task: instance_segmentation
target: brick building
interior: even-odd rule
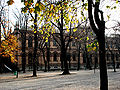
[[[81,40],[77,40],[75,39],[70,42],[67,52],[67,58],[69,66],[69,68],[73,68],[77,69],[78,62],[79,58],[78,58],[80,55],[80,67],[85,67],[87,62],[88,62],[86,59],[87,57],[90,62],[89,62],[91,66],[92,67],[94,66],[95,60],[97,64],[98,62],[99,64],[98,53],[94,52],[95,51],[86,52],[86,48],[85,48],[87,44],[88,44],[93,40],[94,40],[95,35],[92,35],[92,38],[91,36],[89,32],[89,30],[86,34],[84,31],[79,32],[82,33],[83,36],[78,36],[79,33],[77,31],[76,34],[77,38],[84,38]],[[49,64],[51,69],[56,69],[54,68],[60,69],[61,67],[60,68],[61,63],[60,58],[60,48],[56,41],[54,40],[52,36],[50,36],[49,41],[49,42],[42,44],[41,45],[42,40],[41,38],[42,36],[39,32],[38,34],[38,41],[37,58],[37,64],[39,69],[44,67],[45,63],[47,60],[48,50],[47,46],[50,46],[49,47],[49,51],[50,59]],[[19,52],[15,52],[16,54],[16,58],[18,59],[18,63],[19,67],[22,67],[22,60],[23,58],[22,53],[24,53],[22,49],[25,47],[25,59],[26,59],[25,63],[26,67],[29,67],[29,69],[32,69],[33,58],[34,48],[34,35],[33,31],[29,30],[27,31],[24,29],[19,30],[15,29],[14,34],[17,36],[19,45],[18,47],[21,48],[17,51]],[[109,50],[107,44],[106,45],[106,59],[108,64],[112,64],[112,60],[110,51],[111,49],[114,55],[114,59],[117,65],[118,64],[120,63],[119,54],[119,48],[117,48],[119,42],[118,40],[119,36],[118,34],[116,39],[116,37],[107,37],[106,39],[106,43],[108,40],[108,44],[110,48]],[[86,40],[85,34],[86,35],[88,36],[90,40]],[[115,47],[113,48],[111,48],[111,45]],[[24,38],[26,37],[26,39],[24,42]],[[47,45],[43,47],[40,46],[45,45]],[[87,28],[87,29],[91,30],[88,28]],[[43,57],[44,55],[45,57],[45,58]],[[80,27],[79,29],[81,29]],[[24,43],[25,41],[25,45]],[[43,52],[44,50],[44,54]],[[97,56],[97,60],[96,58]],[[80,48],[79,47],[80,45]],[[79,51],[80,50],[80,53]]]

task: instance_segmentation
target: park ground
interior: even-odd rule
[[[32,71],[29,71],[25,73],[20,72],[19,74],[19,78],[15,78],[17,77],[12,73],[0,74],[0,90],[99,90],[100,84],[99,74],[99,70],[96,70],[95,74],[93,70],[81,70],[79,71],[69,71],[72,73],[69,75],[61,75],[62,72],[60,71],[54,71],[48,72],[38,71],[37,73],[37,77],[31,77],[32,75]],[[110,90],[120,90],[120,69],[117,69],[117,72],[113,72],[113,70],[111,69],[108,70],[109,89]]]

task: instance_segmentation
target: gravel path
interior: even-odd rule
[[[29,72],[24,74],[20,74],[19,76],[20,77],[16,79],[12,74],[4,74],[0,75],[0,90],[99,90],[99,69],[98,71],[97,69],[95,74],[92,69],[90,72],[89,70],[82,70],[78,71],[71,71],[71,75],[59,75],[63,72],[58,71],[56,72],[38,72],[38,76],[36,77],[31,77],[32,73],[31,75],[32,72]],[[120,90],[120,69],[118,69],[117,72],[113,72],[113,70],[108,70],[109,87],[109,90]]]

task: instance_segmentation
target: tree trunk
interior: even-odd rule
[[[85,47],[86,59],[86,69],[92,70],[90,69],[92,69],[90,63],[90,61],[88,55],[89,55],[87,49],[86,44],[85,42]]]
[[[95,70],[97,67],[98,61],[97,52],[95,52],[94,63],[94,72],[95,74]]]
[[[67,59],[66,58],[66,49],[63,47],[61,50],[62,55],[62,59],[64,62],[64,70],[62,74],[64,75],[69,74],[71,74],[69,72]]]
[[[1,24],[2,26],[1,22],[2,24],[1,19],[1,12],[0,15],[0,48],[1,46]]]
[[[106,66],[105,53],[105,23],[103,15],[103,12],[100,10],[99,9],[100,0],[95,0],[95,5],[93,1],[94,0],[88,0],[88,12],[90,24],[95,34],[96,34],[99,45],[99,59],[100,73],[100,90],[108,90],[108,83],[107,70]],[[94,14],[93,14],[92,10],[93,10],[94,7]],[[94,16],[94,19],[93,17]]]
[[[111,54],[111,59],[112,59],[114,72],[116,72],[115,64],[114,55],[115,54]]]
[[[108,90],[108,83],[107,70],[105,56],[105,39],[104,30],[101,30],[102,34],[101,32],[98,37],[99,49],[99,62],[100,66],[99,64],[100,68],[100,90]]]
[[[61,67],[61,71],[63,71],[63,63],[64,65],[62,57],[62,52],[60,55]]]
[[[50,59],[50,47],[47,47],[47,58],[48,68],[48,72],[50,69],[49,63]]]
[[[44,72],[47,72],[47,61],[45,59],[45,52],[42,48],[43,57],[45,66]]]
[[[38,42],[37,38],[38,40],[37,35],[37,26],[38,25],[34,24],[35,33],[34,34],[34,53],[33,66],[33,76],[38,76],[36,75],[37,65],[37,52]],[[35,16],[34,23],[37,23],[37,13],[35,13]]]
[[[78,50],[78,65],[77,69],[79,72],[80,68],[80,46],[81,48],[80,44],[79,42],[79,44],[78,47],[79,45]]]
[[[26,31],[24,32],[23,30],[22,35],[22,70],[24,74],[25,72],[26,60],[26,51],[25,53],[26,49]]]
[[[26,56],[24,52],[22,54],[22,69],[23,73],[25,73],[25,69],[26,61]]]

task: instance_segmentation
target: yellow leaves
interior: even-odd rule
[[[76,24],[77,23],[80,21],[76,20]]]
[[[93,47],[93,51],[97,50],[96,49],[96,47]]]
[[[28,11],[31,13],[35,11],[35,10],[36,9],[32,8]]]
[[[36,3],[35,5],[36,7],[39,6],[39,3]]]
[[[66,31],[69,32],[71,30],[67,29]]]
[[[67,28],[66,31],[69,32],[70,31],[68,26],[65,27]]]
[[[28,4],[28,2],[26,0],[24,4],[25,4],[26,7]]]
[[[34,23],[34,25],[37,25],[37,23]]]
[[[53,4],[51,4],[51,9],[53,9]]]
[[[73,21],[70,22],[73,24]]]
[[[53,16],[52,15],[52,13],[50,13],[49,17]]]
[[[77,39],[77,37],[74,38]]]
[[[9,0],[8,2],[7,0],[8,5],[11,5],[15,2],[13,0]]]
[[[77,30],[77,28],[73,29],[73,32],[76,32]]]
[[[89,40],[89,37],[85,38],[88,40]]]
[[[45,5],[41,2],[40,1],[39,6],[40,10],[44,10],[45,9]]]
[[[63,7],[58,8],[61,10],[62,8]]]
[[[36,29],[34,32],[35,33],[37,33]]]
[[[107,15],[108,21],[110,19],[110,15]]]
[[[15,53],[13,52],[18,50],[18,45],[17,38],[13,35],[9,33],[8,33],[5,40],[2,41],[0,49],[0,55],[4,57],[10,57],[12,62],[18,61],[15,59],[15,58],[14,54]]]
[[[107,5],[106,8],[110,8],[111,7]]]
[[[116,3],[118,3],[118,0],[116,0]]]
[[[56,18],[56,20],[60,18],[58,15]]]
[[[46,38],[45,42],[48,42],[48,39]]]

